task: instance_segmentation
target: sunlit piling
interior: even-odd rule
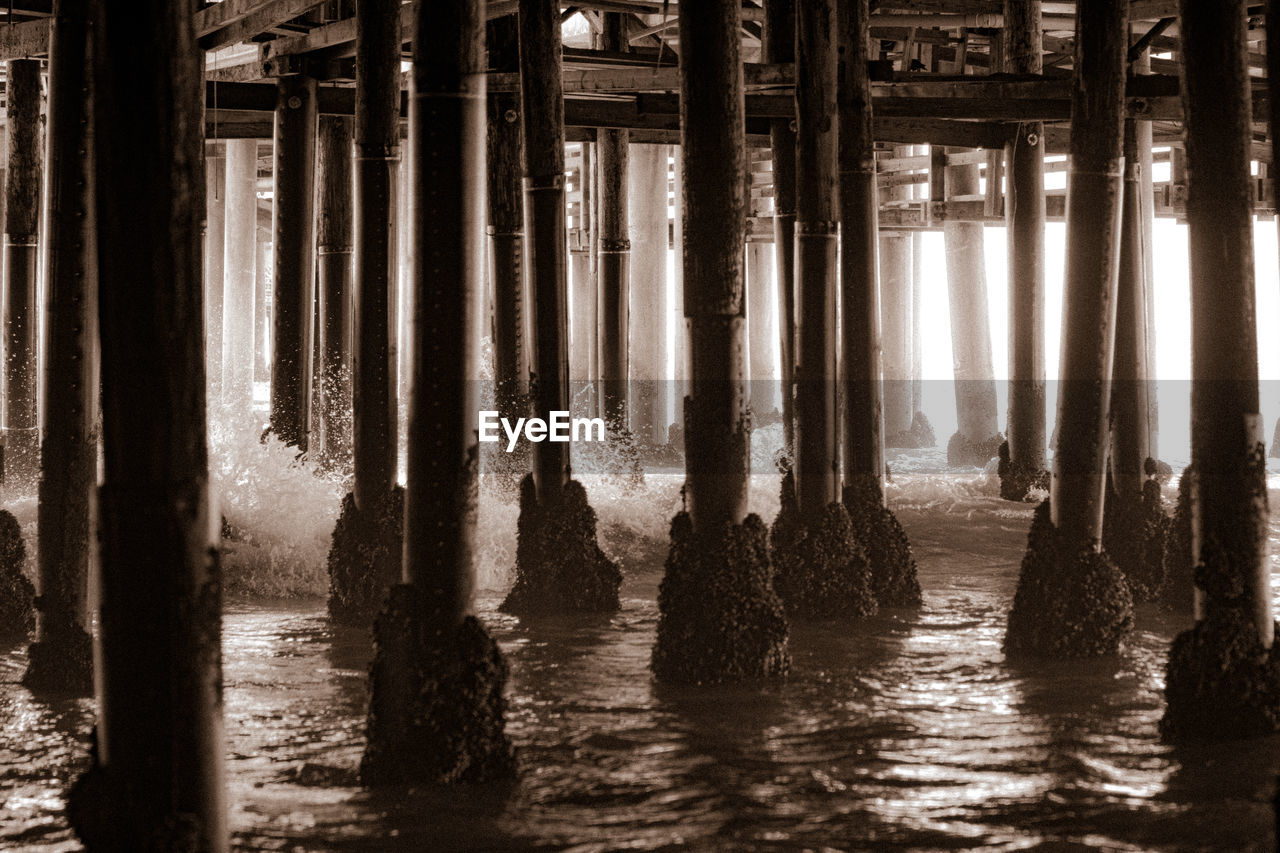
[[[947,219],[943,224],[958,431],[948,441],[947,454],[948,464],[982,466],[997,455],[1004,437],[999,428],[988,306],[984,228],[983,223]],[[944,199],[978,196],[980,188],[980,166],[976,160],[956,165],[944,165],[949,155],[972,156],[978,153],[949,148],[935,163],[942,167]]]

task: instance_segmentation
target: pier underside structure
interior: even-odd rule
[[[232,422],[344,494],[328,554],[329,618],[376,635],[363,781],[371,785],[508,779],[516,762],[504,729],[506,662],[475,611],[481,486],[518,498],[518,542],[503,611],[519,621],[616,614],[626,567],[609,552],[583,471],[620,471],[631,496],[644,500],[643,461],[679,470],[651,668],[657,681],[682,684],[781,679],[791,667],[789,621],[848,623],[925,603],[909,538],[889,505],[887,451],[936,443],[924,413],[923,234],[943,235],[957,428],[945,451],[955,469],[992,468],[1005,501],[1037,503],[1003,647],[1011,658],[1106,658],[1123,648],[1141,601],[1194,602],[1194,624],[1172,647],[1162,734],[1182,740],[1280,729],[1280,664],[1274,659],[1252,232],[1255,217],[1275,218],[1280,21],[1244,0],[597,0],[274,0],[117,4],[100,0],[27,0],[0,10],[5,113],[0,497],[9,505],[38,494],[35,579],[24,577],[18,521],[0,514],[7,631],[33,633],[27,684],[38,693],[98,694],[97,754],[70,801],[76,831],[99,849],[226,849],[219,678],[220,541],[236,534],[210,497],[209,420]],[[1192,458],[1176,523],[1164,502],[1156,403],[1154,231],[1157,216],[1190,224]],[[535,437],[518,453],[489,452],[480,424],[487,408],[510,420],[599,417],[610,435],[604,450]],[[1046,224],[1067,224],[1058,375],[1046,376]],[[778,517],[752,512],[752,437],[778,425]],[[985,240],[999,229],[1007,245],[1007,282],[987,274]],[[995,347],[989,293],[1007,294],[1007,346]]]

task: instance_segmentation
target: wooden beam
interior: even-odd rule
[[[258,4],[256,9],[231,21],[224,26],[199,37],[199,47],[207,51],[248,40],[299,16],[320,4],[320,0],[268,0],[268,2]],[[206,9],[196,15],[201,15],[211,10]],[[232,10],[228,13],[233,17],[236,10]]]
[[[0,27],[0,61],[7,61],[48,55],[51,30],[51,19],[39,19]]]
[[[194,25],[197,37],[202,38],[242,20],[249,15],[259,11],[272,4],[275,0],[222,0],[197,11],[194,16]]]

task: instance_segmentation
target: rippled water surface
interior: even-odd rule
[[[791,679],[767,688],[678,689],[655,685],[648,674],[665,532],[654,527],[678,502],[678,480],[653,482],[632,514],[652,519],[627,527],[629,497],[595,489],[606,546],[624,560],[623,610],[613,618],[526,622],[495,612],[501,588],[484,593],[481,612],[510,661],[508,730],[519,751],[520,777],[509,786],[366,793],[352,781],[362,748],[369,640],[363,632],[330,628],[320,599],[230,599],[224,626],[228,768],[235,844],[244,850],[503,850],[541,847],[582,851],[676,847],[722,850],[862,849],[1261,850],[1273,846],[1271,797],[1280,760],[1278,737],[1195,749],[1165,746],[1157,739],[1166,648],[1182,622],[1154,609],[1139,609],[1137,631],[1121,656],[1103,662],[1012,664],[999,648],[1032,510],[996,500],[978,472],[933,474],[929,459],[900,458],[891,499],[912,540],[926,601],[920,611],[891,611],[856,626],[793,625]],[[64,784],[83,764],[92,703],[44,704],[17,685],[26,658],[17,648],[0,656],[1,849],[78,850],[60,814]],[[757,509],[770,518],[774,479],[756,489]],[[493,510],[494,523],[514,523],[513,512]]]

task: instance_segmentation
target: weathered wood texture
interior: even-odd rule
[[[399,155],[400,51],[399,0],[364,0],[357,4],[355,143],[355,215],[354,274],[355,304],[353,352],[353,401],[354,495],[357,508],[366,511],[391,492],[396,480],[398,403],[391,335],[394,291],[397,279],[396,197]]]
[[[782,411],[785,443],[788,448],[794,447],[793,381],[794,375],[795,258],[796,136],[790,118],[778,118],[770,121],[769,134],[773,171],[774,236],[778,303],[778,328],[782,390]],[[762,39],[762,52],[765,63],[793,63],[795,55],[795,0],[766,0]]]
[[[38,241],[44,142],[40,121],[40,60],[16,60],[8,64],[6,100],[9,171],[6,189],[6,228],[4,246],[5,316],[5,443],[4,474],[6,482],[18,490],[33,487],[39,474],[39,442],[37,404],[37,337],[40,323],[37,299]]]
[[[520,175],[522,148],[519,92],[487,94],[487,190],[490,273],[494,291],[494,376],[496,405],[503,416],[520,417],[526,414],[529,369],[527,332],[525,328],[527,301],[524,271],[524,224]],[[491,67],[504,70],[519,69],[518,28],[515,17],[509,16],[489,22],[487,26],[487,45]]]
[[[532,330],[533,414],[547,420],[551,411],[569,409],[567,262],[564,166],[564,104],[561,85],[559,7],[553,0],[521,0],[519,8],[524,148],[525,204],[530,299],[530,326]],[[533,444],[533,473],[539,504],[556,504],[570,474],[569,443],[541,442]]]
[[[1262,425],[1260,421],[1252,234],[1250,156],[1251,124],[1244,1],[1234,0],[1210,6],[1184,0],[1179,5],[1185,73],[1184,99],[1188,113],[1186,148],[1192,320],[1192,461],[1198,478],[1193,510],[1195,560],[1229,576],[1216,578],[1212,589],[1244,589],[1241,598],[1220,597],[1197,588],[1197,617],[1218,609],[1243,606],[1250,610],[1264,646],[1270,646],[1274,635],[1267,550],[1268,518]]]
[[[801,514],[817,519],[829,504],[839,500],[836,374],[837,368],[836,316],[839,213],[837,209],[838,153],[837,128],[837,65],[835,5],[834,0],[815,0],[798,6],[795,107],[797,116],[796,223],[795,438],[794,468]]]
[[[624,130],[600,130],[597,145],[600,180],[599,189],[599,227],[598,250],[599,361],[604,415],[612,429],[626,426],[628,413],[628,345],[630,245],[627,202],[629,155],[628,133]]]
[[[839,70],[839,159],[840,205],[843,233],[840,255],[840,268],[843,285],[842,324],[844,411],[843,482],[852,486],[856,477],[882,482],[884,475],[880,331],[879,273],[877,259],[877,198],[870,83],[867,71],[867,0],[841,0],[838,27],[844,58]]]
[[[157,848],[191,847],[216,853],[228,850],[223,770],[220,646],[221,600],[217,549],[211,537],[218,528],[208,497],[205,373],[202,330],[200,68],[189,3],[141,0],[125,4],[95,4],[98,20],[94,43],[96,197],[104,471],[100,497],[100,675],[102,698],[97,734],[97,785],[82,786],[83,797],[106,792],[106,802],[85,803],[72,813],[103,815],[102,822],[76,827],[90,849],[129,849],[143,839]]]
[[[744,379],[746,371],[744,251],[747,200],[740,25],[741,5],[735,0],[709,0],[681,10],[679,31],[682,48],[681,77],[681,112],[685,223],[683,260],[684,314],[689,324],[691,382],[685,404],[686,489],[689,509],[695,531],[719,530],[724,523],[741,524],[746,514],[750,463],[748,405]]]
[[[473,558],[478,457],[477,430],[480,311],[484,277],[485,151],[484,27],[474,4],[443,4],[444,21],[423,12],[419,20],[413,88],[415,103],[412,139],[413,174],[414,314],[410,329],[413,336],[404,563],[404,579],[428,594],[440,620],[458,623],[471,612],[475,573]]]
[[[273,327],[270,422],[272,431],[283,442],[305,452],[308,445],[308,418],[310,394],[311,320],[313,311],[315,142],[317,129],[316,80],[298,75],[279,80],[275,126],[273,230],[274,234]]]
[[[1147,336],[1147,298],[1150,284],[1147,278],[1149,226],[1143,215],[1142,184],[1150,181],[1140,154],[1137,123],[1127,119],[1124,130],[1124,176],[1116,308],[1115,349],[1110,405],[1111,438],[1110,469],[1114,491],[1140,496],[1145,482],[1144,463],[1150,452],[1150,404],[1148,396],[1152,389]]]
[[[346,117],[322,116],[319,121],[318,142],[318,177],[320,200],[317,221],[317,286],[321,321],[318,326],[320,361],[316,368],[320,375],[320,396],[318,433],[312,439],[326,467],[345,471],[352,463],[352,263],[354,232],[353,192],[353,121]]]
[[[1123,0],[1085,0],[1080,6],[1068,187],[1067,258],[1064,280],[1063,337],[1051,503],[1053,521],[1063,539],[1075,546],[1100,548],[1109,428],[1108,418],[1113,357],[1122,193],[1123,100],[1127,49],[1127,2]]]
[[[97,408],[97,263],[94,238],[92,137],[89,132],[88,3],[84,0],[62,0],[57,4],[49,76],[49,211],[45,247],[47,326],[43,377],[44,427],[38,509],[39,637],[31,652],[25,682],[34,687],[59,685],[83,696],[93,692],[88,587],[91,548],[91,496],[97,480],[97,437],[94,427]]]
[[[1005,210],[1008,236],[1009,348],[1009,401],[1007,435],[1011,462],[1035,472],[1046,469],[1046,380],[1044,330],[1045,276],[1044,239],[1045,213],[1043,124],[1033,122],[1020,125],[1006,150],[1008,177]],[[1038,73],[1042,70],[1041,47],[1041,0],[1005,0],[1007,70],[1017,73]]]

